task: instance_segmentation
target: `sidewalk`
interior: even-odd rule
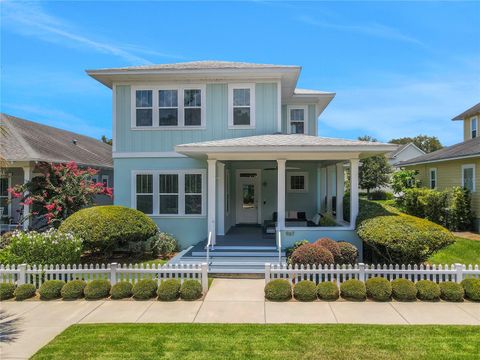
[[[444,302],[434,303],[420,302],[410,303],[390,302],[386,303],[366,302],[347,302],[343,301],[302,303],[293,301],[285,303],[265,302],[263,290],[265,284],[263,279],[215,279],[204,301],[185,302],[181,301],[166,303],[155,300],[145,301],[112,301],[108,300],[96,301],[79,300],[70,302],[59,301],[28,301],[20,302],[8,301],[0,303],[0,331],[1,335],[0,352],[0,359],[27,359],[70,325],[78,323],[160,323],[173,322],[206,323],[346,323],[369,324],[437,324],[480,325],[480,303],[448,303]]]

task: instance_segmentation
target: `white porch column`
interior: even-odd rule
[[[224,225],[225,221],[225,164],[221,162],[217,162],[217,170],[218,174],[217,179],[217,196],[218,194],[217,203],[217,210],[218,208],[217,217],[217,231],[218,235],[225,235],[225,229]]]
[[[355,228],[355,224],[359,209],[359,199],[358,186],[359,182],[358,178],[359,174],[359,159],[350,159],[350,181],[351,185],[350,194],[350,225]]]
[[[27,231],[30,223],[30,218],[28,215],[30,212],[30,206],[28,205],[24,205],[23,212],[24,221],[23,222],[23,229]],[[27,167],[23,167],[24,177],[24,183],[30,182],[31,178],[31,167],[29,166],[25,166]],[[24,195],[28,195],[28,192],[25,192]]]
[[[280,159],[282,160],[277,160],[277,165],[278,170],[277,175],[277,227],[280,231],[285,229],[285,198],[286,188],[285,184],[286,178],[286,160]]]
[[[344,170],[343,163],[341,162],[336,164],[336,218],[337,222],[342,221],[343,221],[343,208],[344,186]]]
[[[327,167],[327,209],[326,209],[331,215],[333,212],[333,203],[332,198],[335,193],[335,175],[336,169],[335,165],[331,165]]]
[[[208,223],[208,233],[211,233],[212,238],[212,245],[214,245],[216,241],[216,167],[217,159],[207,159],[208,167],[208,178],[207,182],[208,190],[208,215],[207,219]]]
[[[328,191],[327,186],[327,171],[326,167],[322,167],[320,170],[320,211],[323,212],[327,212],[327,206],[326,202],[327,192]]]

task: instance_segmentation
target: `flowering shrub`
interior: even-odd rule
[[[49,229],[48,231],[41,233],[33,231],[29,232],[15,231],[10,238],[8,245],[4,248],[0,250],[0,263],[5,264],[19,264],[23,263],[40,265],[59,264],[75,264],[79,262],[82,251],[82,239],[69,233],[61,233],[54,229]]]

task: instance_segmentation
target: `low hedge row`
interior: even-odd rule
[[[341,297],[350,301],[363,301],[368,298],[375,301],[388,301],[392,299],[404,302],[420,300],[425,301],[437,301],[441,299],[447,301],[460,302],[465,298],[474,301],[480,301],[480,279],[469,278],[465,280],[460,284],[449,281],[438,284],[429,280],[422,280],[415,283],[407,279],[397,279],[390,282],[386,278],[377,277],[368,279],[365,283],[355,279],[348,280],[340,284],[340,290],[335,282],[323,282],[316,285],[314,281],[306,280],[298,282],[293,287],[288,280],[278,279],[270,281],[265,287],[265,299],[272,301],[287,301],[292,299],[292,294],[297,301],[313,301],[317,299],[328,301],[334,301]]]

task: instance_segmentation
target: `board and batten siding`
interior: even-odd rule
[[[131,87],[127,85],[116,85],[116,152],[173,152],[176,145],[203,141],[250,136],[255,135],[272,134],[277,132],[278,105],[277,88],[277,83],[257,83],[255,87],[256,119],[256,129],[228,129],[228,84],[206,84],[206,129],[159,130],[154,128],[139,129],[131,129]]]

